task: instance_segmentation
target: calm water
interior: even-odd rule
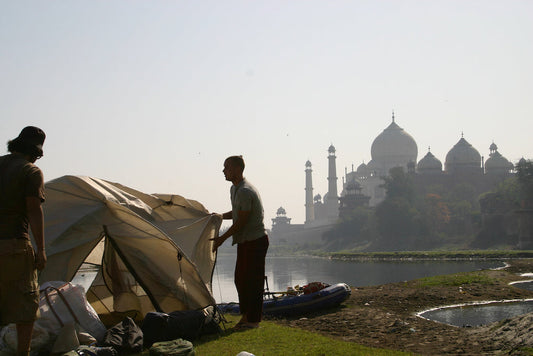
[[[317,281],[333,284],[343,282],[351,286],[369,286],[410,280],[425,277],[500,267],[504,266],[501,261],[454,261],[386,262],[382,261],[378,262],[367,261],[363,262],[351,262],[309,257],[267,257],[266,264],[266,273],[270,291],[285,291],[289,286],[304,285],[310,282]],[[232,302],[238,300],[236,291],[233,282],[234,265],[236,255],[218,254],[217,263],[213,276],[213,294],[217,302]]]
[[[270,291],[285,291],[289,286],[304,285],[310,282],[317,281],[333,284],[343,282],[353,287],[385,284],[410,280],[425,277],[501,267],[505,264],[500,261],[409,261],[396,262],[374,261],[352,262],[309,257],[266,257],[266,273]],[[514,303],[495,303],[471,306],[448,308],[443,308],[422,313],[421,316],[436,321],[458,326],[468,325],[473,326],[481,325],[527,313],[533,312],[533,300]],[[233,282],[234,267],[236,255],[219,254],[213,277],[213,295],[218,303],[239,301]],[[79,273],[73,282],[81,284],[88,288],[94,277],[94,272]],[[516,286],[533,290],[533,282],[526,282]]]
[[[502,303],[494,303],[470,306],[443,308],[422,313],[419,315],[425,318],[443,323],[461,327],[466,326],[476,326],[483,325],[524,314],[533,312],[533,300]]]

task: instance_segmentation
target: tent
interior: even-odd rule
[[[216,256],[211,250],[213,243],[209,239],[217,235],[221,224],[221,217],[211,214],[197,201],[189,200],[177,195],[145,194],[122,185],[90,177],[76,176],[64,176],[45,184],[46,201],[43,205],[45,220],[45,239],[48,260],[46,267],[39,275],[40,284],[47,281],[71,281],[83,266],[90,264],[96,267],[97,274],[87,293],[87,298],[98,313],[136,311],[144,315],[150,311],[167,312],[202,308],[216,303],[212,295],[211,282]]]

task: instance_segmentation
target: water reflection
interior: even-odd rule
[[[504,264],[500,261],[404,261],[400,262],[392,261],[343,261],[312,257],[266,257],[266,273],[271,291],[284,291],[288,286],[303,285],[313,281],[319,281],[331,284],[343,282],[351,286],[367,286],[398,282],[425,277],[500,267]],[[233,281],[234,266],[236,255],[218,254],[217,263],[213,277],[213,294],[218,302],[226,302],[237,301],[237,296]]]

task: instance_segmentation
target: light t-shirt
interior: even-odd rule
[[[233,223],[235,223],[237,219],[239,211],[251,211],[247,222],[240,231],[233,234],[233,244],[241,243],[247,241],[251,241],[262,237],[266,235],[266,231],[264,225],[264,212],[260,196],[255,187],[249,183],[245,178],[237,186],[232,185],[230,189],[232,208]]]

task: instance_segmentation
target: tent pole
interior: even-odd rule
[[[157,312],[164,312],[160,306],[158,302],[147,287],[146,285],[138,275],[127,260],[122,252],[119,248],[117,244],[109,233],[106,225],[103,225],[105,235],[108,239],[119,256],[124,264],[125,264],[129,272],[133,275],[135,279],[141,286],[146,293],[153,305]]]

